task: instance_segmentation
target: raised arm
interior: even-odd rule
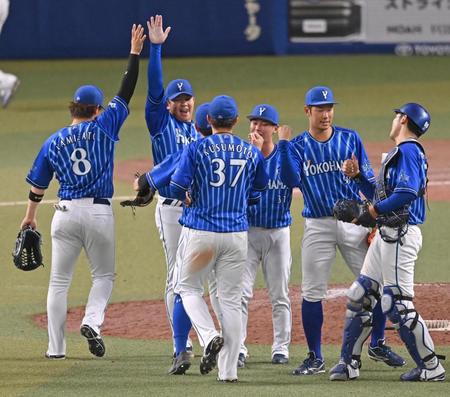
[[[148,97],[154,102],[158,102],[162,99],[164,90],[161,57],[161,46],[166,40],[172,27],[168,27],[163,31],[163,19],[161,15],[151,16],[147,23],[149,39],[151,43],[150,52],[150,57],[148,65]]]
[[[147,125],[150,132],[151,133],[157,132],[161,118],[158,112],[165,112],[165,105],[162,101],[164,96],[163,76],[161,58],[161,46],[166,40],[172,27],[168,27],[163,31],[163,19],[161,15],[151,16],[147,23],[149,40],[151,44],[150,49],[149,61],[147,70],[148,86],[145,114]]]
[[[127,69],[124,74],[120,88],[117,95],[121,98],[128,104],[134,92],[135,87],[137,82],[139,70],[139,56],[142,50],[143,46],[146,36],[144,33],[144,29],[141,25],[137,25],[133,24],[131,34],[131,46]]]

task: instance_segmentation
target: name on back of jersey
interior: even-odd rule
[[[91,140],[95,140],[95,133],[91,131],[84,131],[74,135],[69,135],[65,137],[58,137],[58,139],[56,143],[56,148],[58,151],[65,147],[76,143],[77,142],[85,140],[87,141]]]
[[[206,156],[210,156],[210,154],[215,154],[221,152],[232,152],[241,153],[248,159],[256,157],[256,153],[251,150],[251,147],[248,147],[241,144],[227,143],[213,143],[215,144],[208,145],[203,148],[203,154]]]

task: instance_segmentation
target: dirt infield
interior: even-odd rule
[[[171,340],[171,335],[163,301],[130,301],[132,302],[114,303],[109,305],[102,334],[107,335],[133,339],[144,339]],[[425,320],[450,319],[450,309],[445,303],[450,301],[450,284],[428,284],[415,286],[416,297],[415,304],[419,312]],[[272,330],[271,307],[266,290],[257,290],[249,307],[248,343],[271,345],[273,332]],[[323,344],[341,344],[343,322],[345,311],[345,299],[343,295],[347,286],[341,285],[333,285],[329,291],[329,297],[324,302],[324,311]],[[301,324],[300,292],[298,287],[293,287],[290,292],[292,306],[293,320],[292,343],[297,344],[306,344]],[[68,313],[67,326],[69,331],[78,332],[84,312],[84,307],[71,308]],[[450,345],[450,331],[436,331],[431,333],[435,344]],[[401,342],[395,331],[387,331],[387,335],[390,344],[400,344]],[[33,317],[36,324],[42,327],[46,327],[47,321],[45,313]],[[191,336],[195,339],[194,332]]]
[[[450,153],[450,140],[425,140],[423,142],[429,163],[429,172],[428,199],[431,201],[450,201],[450,163],[449,159]],[[115,168],[115,179],[124,182],[130,182],[130,197],[132,194],[131,185],[134,178],[133,176],[136,171],[145,172],[149,170],[153,167],[153,163],[150,159],[140,159],[118,162]],[[379,167],[381,159],[381,153],[389,151],[393,146],[392,142],[388,140],[381,142],[369,142],[365,144],[371,163],[377,175]]]

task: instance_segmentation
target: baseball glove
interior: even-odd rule
[[[386,226],[392,228],[402,228],[408,223],[409,219],[409,211],[408,206],[404,206],[404,207],[388,213],[386,214],[382,214],[377,217],[377,223],[381,226]]]
[[[41,235],[38,231],[34,230],[30,227],[29,227],[19,231],[15,244],[15,248],[12,253],[14,263],[17,268],[26,271],[31,271],[43,265],[42,260],[43,259],[41,249],[42,242]]]
[[[352,223],[366,227],[374,227],[376,224],[376,220],[370,215],[367,202],[361,203],[355,200],[338,200],[334,206],[333,211],[335,218],[344,222]]]
[[[135,174],[138,178],[138,192],[136,196],[133,200],[127,200],[120,202],[120,205],[124,207],[130,206],[133,207],[144,207],[151,203],[155,194],[155,190],[152,189],[149,184],[145,175]]]

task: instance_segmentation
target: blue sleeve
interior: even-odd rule
[[[261,192],[259,191],[251,190],[250,193],[248,201],[248,205],[250,206],[258,204],[261,198]]]
[[[364,175],[362,174],[361,173],[359,177],[354,179],[357,182],[359,190],[362,192],[366,199],[372,201],[374,197],[375,191],[375,181],[370,181],[366,180]]]
[[[359,189],[368,200],[372,200],[374,196],[375,192],[375,185],[376,181],[375,176],[366,152],[359,135],[355,131],[355,155],[358,161],[360,173],[358,177],[354,179],[358,184]]]
[[[390,196],[384,200],[375,204],[374,208],[378,214],[383,214],[388,213],[395,210],[403,207],[404,205],[409,204],[416,199],[416,195],[410,192],[395,192]]]
[[[161,130],[161,126],[166,122],[168,113],[164,99],[164,90],[161,57],[161,44],[151,44],[150,49],[150,55],[147,72],[148,84],[147,99],[145,109],[145,117],[148,129],[152,136]]]
[[[48,139],[42,147],[37,156],[26,178],[26,181],[33,186],[40,189],[47,189],[52,179],[54,174],[54,170],[48,158],[49,145],[50,141]]]
[[[183,151],[179,151],[167,157],[160,163],[153,168],[150,172],[146,173],[147,180],[154,190],[158,190],[161,188],[170,184],[171,177],[175,171],[177,167],[181,157]]]
[[[266,190],[268,182],[268,176],[265,167],[264,158],[262,154],[258,149],[257,151],[257,162],[254,181],[253,180],[252,190],[258,191],[262,191]]]
[[[359,167],[361,175],[361,179],[368,181],[370,183],[375,183],[375,176],[369,160],[367,154],[359,136],[356,132],[355,134],[356,138],[355,147],[356,145],[356,151],[355,155],[358,159]]]
[[[185,200],[185,193],[191,185],[194,176],[195,168],[195,153],[196,147],[195,143],[191,143],[191,144],[187,146],[185,150],[183,150],[178,166],[172,176],[170,184],[172,196],[180,200]]]
[[[301,159],[298,153],[294,148],[292,143],[286,140],[280,140],[278,143],[278,148],[280,152],[280,178],[284,184],[291,188],[300,186],[301,177],[300,179]]]
[[[420,169],[423,165],[424,160],[420,155],[420,150],[415,143],[407,143],[399,146],[400,152],[396,167],[397,173],[396,183],[394,188],[394,192],[408,192],[414,194],[416,198],[421,186]]]
[[[128,105],[121,97],[115,96],[112,101],[108,104],[107,108],[95,119],[102,131],[104,131],[108,137],[114,141],[118,141],[120,139],[118,137],[120,129],[122,126],[129,113]]]

